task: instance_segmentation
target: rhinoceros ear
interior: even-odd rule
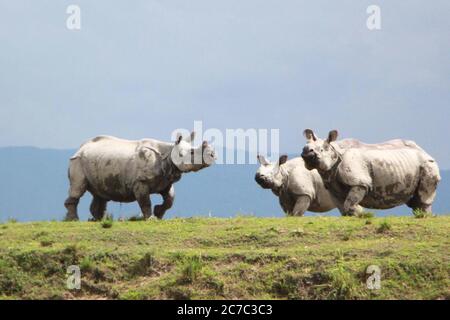
[[[288,156],[286,155],[281,155],[279,158],[279,165],[283,165],[288,160]]]
[[[311,140],[316,141],[317,139],[317,138],[314,133],[313,130],[309,129],[305,129],[303,133],[305,137],[309,142]]]
[[[176,145],[180,143],[182,139],[183,138],[181,133],[177,133],[176,142],[175,143]]]
[[[192,143],[194,141],[196,134],[195,130],[194,132],[193,130],[190,135],[191,136],[187,138],[186,141]]]
[[[267,160],[264,156],[260,155],[257,155],[258,162],[262,165],[266,166],[267,165],[269,164],[269,160],[268,162]]]
[[[336,130],[332,130],[331,132],[330,130],[327,140],[328,144],[329,143],[336,141],[338,136],[338,131]]]

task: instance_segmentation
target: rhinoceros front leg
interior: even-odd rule
[[[358,205],[364,198],[366,196],[367,190],[365,187],[361,186],[355,186],[350,189],[342,208],[338,208],[341,210],[341,214],[344,216],[352,216],[356,215],[362,211],[362,207]]]
[[[67,211],[65,219],[67,221],[78,221],[79,219],[77,212],[77,207],[79,202],[79,198],[77,198],[69,196],[65,201],[64,204],[65,208],[66,206]]]
[[[152,210],[150,198],[150,195],[146,195],[146,196],[143,195],[136,199],[139,205],[144,218],[146,220],[152,217]]]
[[[162,219],[166,211],[172,207],[174,201],[175,195],[175,191],[173,185],[171,185],[171,186],[162,192],[161,195],[163,198],[163,203],[155,206],[154,211],[155,216],[159,219]]]
[[[303,195],[298,197],[295,203],[292,213],[293,216],[303,216],[304,214],[308,209],[310,205],[311,201],[310,197],[306,195]]]
[[[148,219],[152,217],[152,210],[150,197],[150,193],[148,187],[143,184],[139,184],[135,186],[134,190],[134,194],[137,201],[139,205],[144,218],[144,219]]]
[[[102,220],[104,216],[106,211],[107,201],[99,197],[95,196],[94,195],[90,206],[90,211],[93,217],[96,221]]]

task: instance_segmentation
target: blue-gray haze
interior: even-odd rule
[[[0,222],[9,219],[16,219],[20,221],[39,220],[62,220],[65,214],[64,201],[67,196],[68,185],[67,172],[68,160],[75,150],[50,150],[25,147],[0,148]],[[239,215],[276,216],[280,217],[284,216],[277,199],[270,190],[262,190],[253,179],[257,165],[216,165],[207,169],[194,173],[184,175],[180,182],[175,185],[176,193],[175,206],[166,213],[167,218],[199,216],[228,217]],[[438,194],[433,209],[436,214],[448,214],[450,210],[450,202],[447,197],[450,192],[450,171],[442,171],[442,181],[438,189]],[[141,212],[136,204],[120,204],[109,202],[108,210],[115,218],[135,216]],[[80,217],[84,220],[89,218],[89,205],[91,197],[88,193],[82,199],[79,207]],[[411,215],[411,210],[405,206],[389,210],[377,211],[377,215],[393,214],[398,215]],[[161,203],[161,198],[157,195],[152,197],[154,204]],[[325,214],[328,215],[338,215],[337,210]],[[306,213],[313,216],[318,214]]]
[[[300,133],[305,127],[315,128],[321,136],[336,127],[344,137],[355,137],[367,142],[377,142],[394,138],[413,139],[436,158],[443,169],[450,169],[449,126],[450,104],[450,2],[446,0],[377,0],[307,1],[209,0],[139,0],[129,1],[103,0],[51,1],[0,0],[0,146],[31,146],[44,148],[73,149],[92,136],[107,134],[133,139],[147,137],[169,140],[173,128],[192,128],[194,120],[202,120],[205,128],[280,128],[280,151],[297,155],[304,140]],[[1,168],[0,185],[0,217],[17,216],[30,219],[41,210],[51,210],[46,217],[60,217],[60,205],[66,193],[65,169],[68,153],[45,150],[59,162],[41,164],[39,173],[19,166],[21,159],[11,167]],[[251,201],[267,205],[266,215],[279,208],[270,193],[255,189],[255,199],[244,194],[253,182],[241,180],[243,189],[213,194],[214,186],[228,189],[228,176],[220,174],[222,166],[183,179],[177,189],[187,188],[193,196],[180,192],[173,212],[181,213],[181,205],[189,202],[188,210],[206,212],[210,201],[222,215],[232,215],[240,208],[245,212],[252,212]],[[71,31],[66,28],[67,6],[76,3],[81,9],[81,30]],[[366,28],[367,6],[377,4],[381,9],[381,30],[371,31]],[[22,186],[13,194],[9,184],[26,178],[34,187]],[[237,176],[251,178],[249,166],[231,167]],[[26,158],[22,164],[33,166],[40,159]],[[49,197],[39,194],[47,189],[60,192]],[[207,184],[204,198],[200,197],[202,183]],[[31,151],[27,156],[40,157]]]

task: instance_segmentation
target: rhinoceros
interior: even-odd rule
[[[360,205],[366,208],[379,209],[386,209],[405,204],[414,210],[418,209],[423,211],[430,212],[440,178],[439,169],[436,161],[413,141],[397,139],[377,144],[366,144],[354,139],[347,148],[341,148],[337,142],[338,132],[334,130],[330,131],[327,140],[319,139],[310,128],[303,132],[307,140],[301,155],[308,169],[317,169],[323,180],[325,185],[332,195],[336,205],[343,215],[356,215],[359,211]]]
[[[258,155],[258,162],[261,164],[256,173],[255,178],[256,182],[264,189],[271,189],[274,194],[279,197],[279,202],[284,212],[289,215],[298,216],[303,216],[305,211],[320,212],[325,212],[331,210],[335,207],[334,203],[324,186],[321,178],[316,170],[310,171],[306,169],[303,159],[299,157],[289,160],[286,155],[280,156],[278,161],[274,163],[269,161],[263,155]]]
[[[336,208],[332,196],[324,186],[322,179],[317,170],[313,170],[309,171],[305,166],[304,160],[300,157],[289,160],[286,155],[281,156],[277,162],[273,163],[269,161],[262,155],[258,155],[258,161],[260,165],[255,175],[256,182],[264,189],[271,189],[274,194],[279,197],[279,203],[285,213],[289,215],[299,216],[303,216],[305,211],[318,212],[326,212]],[[352,147],[360,143],[353,139],[345,139],[338,142],[341,149],[342,148]],[[364,211],[361,207],[357,211]]]
[[[124,203],[137,201],[145,219],[156,217],[162,219],[164,214],[173,204],[175,193],[173,184],[181,179],[182,173],[193,172],[209,166],[214,163],[215,157],[214,149],[205,141],[196,149],[192,145],[195,135],[193,131],[190,136],[185,138],[179,134],[174,144],[153,139],[125,140],[110,136],[98,136],[84,143],[71,158],[68,173],[70,184],[69,195],[64,204],[67,209],[66,220],[78,220],[77,207],[79,200],[87,190],[94,196],[89,209],[95,221],[103,218],[108,201],[124,202]],[[161,194],[164,203],[155,206],[152,214],[150,194]]]

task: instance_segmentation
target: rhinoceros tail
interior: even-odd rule
[[[410,140],[402,140],[403,144],[408,147],[412,148],[416,148],[420,150],[424,150],[422,148],[417,145],[414,141]]]
[[[401,140],[406,147],[412,148],[420,151],[422,154],[426,162],[435,162],[435,159],[422,148],[415,142],[411,140]]]

